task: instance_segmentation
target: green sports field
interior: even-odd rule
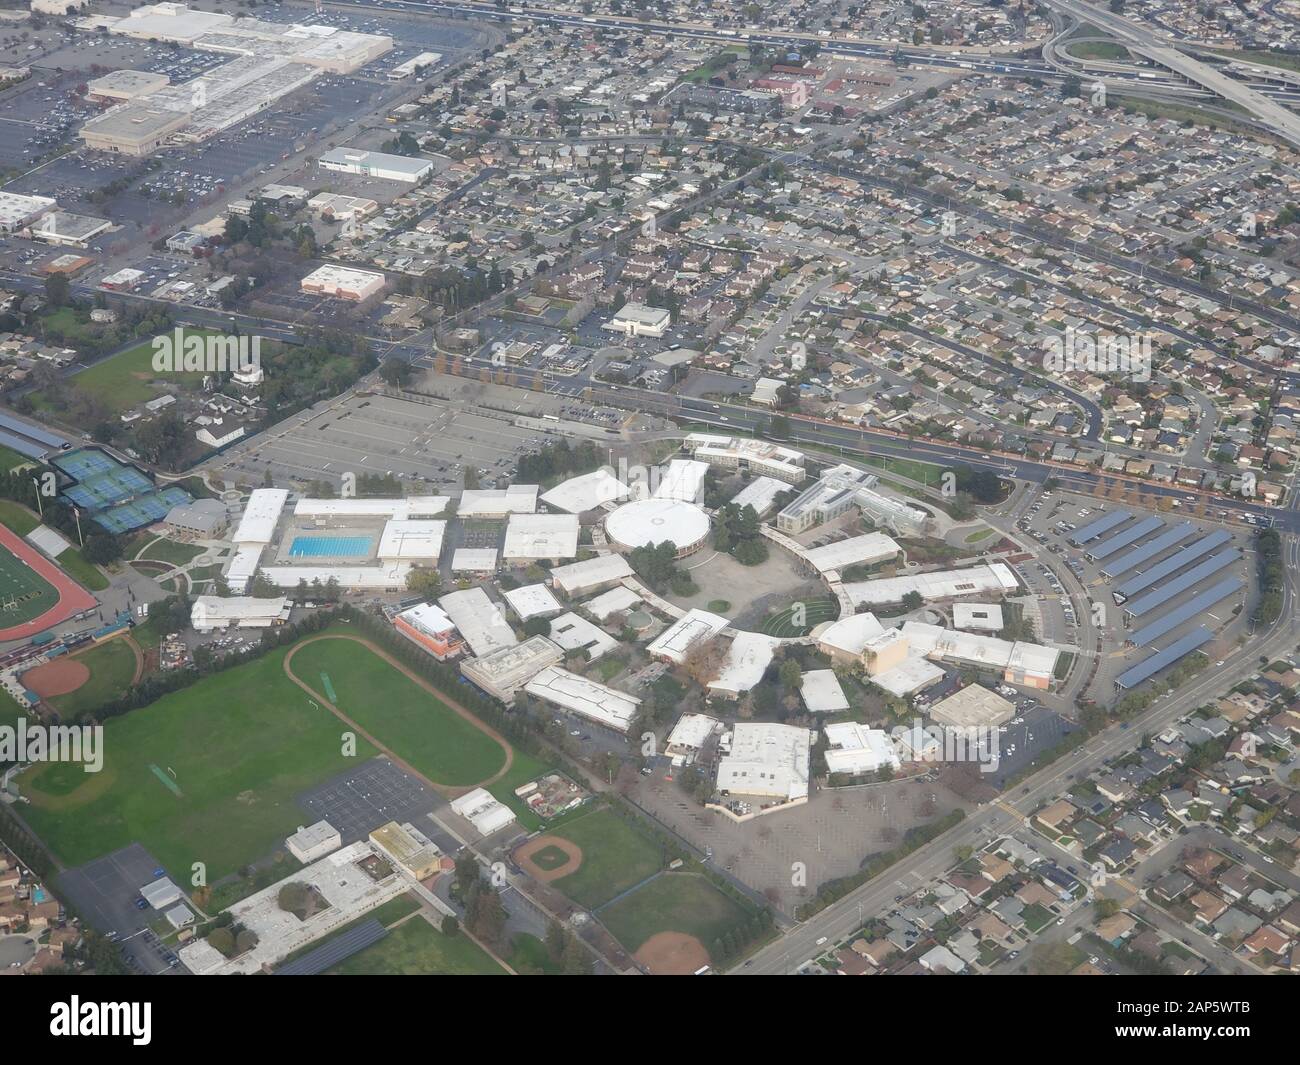
[[[337,708],[436,783],[451,786],[479,785],[504,767],[507,754],[501,744],[361,644],[347,637],[349,630],[342,625],[331,632],[342,632],[344,638],[329,638],[301,644],[289,663],[294,674],[318,692],[327,692],[321,676],[326,673],[337,696]]]
[[[675,872],[664,874],[600,912],[600,919],[627,949],[634,952],[655,934],[666,931],[680,932],[694,936],[708,949],[728,932],[750,919],[751,913],[698,873]]]
[[[359,736],[355,758],[343,757],[339,720],[311,706],[307,696],[283,672],[284,651],[275,651],[250,664],[228,670],[105,723],[103,771],[92,775],[69,763],[44,764],[20,777],[21,790],[32,802],[23,808],[25,817],[65,864],[80,864],[139,840],[175,875],[188,881],[192,862],[205,862],[208,884],[269,852],[304,821],[294,796],[377,753]],[[152,766],[172,777],[181,797],[164,786]]]
[[[657,872],[663,865],[662,849],[656,842],[638,830],[626,819],[607,809],[597,809],[564,823],[549,834],[568,840],[578,845],[583,851],[582,863],[576,871],[551,882],[553,886],[587,909],[595,909]]]
[[[71,720],[83,712],[93,710],[107,702],[124,694],[134,678],[136,663],[135,655],[124,638],[119,637],[103,643],[75,656],[71,660],[80,662],[90,670],[90,677],[82,687],[65,695],[53,696],[48,699],[66,720]]]
[[[447,937],[421,917],[415,917],[392,929],[386,937],[328,970],[325,975],[506,975],[505,970],[463,933]]]
[[[52,585],[4,547],[0,545],[0,628],[6,628],[30,621],[54,607],[59,599],[59,594]]]

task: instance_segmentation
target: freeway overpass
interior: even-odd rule
[[[1084,0],[1046,0],[1048,6],[1107,32],[1137,54],[1245,109],[1275,134],[1294,146],[1300,146],[1300,117],[1262,94],[1201,61],[1186,55],[1164,41],[1151,29]]]

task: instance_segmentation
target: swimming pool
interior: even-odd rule
[[[368,536],[322,536],[313,535],[294,537],[289,552],[290,557],[303,558],[365,557],[370,553],[372,538]]]

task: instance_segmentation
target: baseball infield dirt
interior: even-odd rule
[[[696,937],[681,932],[665,931],[651,936],[633,956],[655,975],[691,975],[710,963],[709,953]]]
[[[544,883],[553,881],[576,871],[582,863],[583,855],[581,848],[570,841],[557,836],[543,835],[526,842],[515,853],[515,858],[519,865],[533,878]],[[564,864],[552,869],[544,869],[531,860],[531,856],[549,848],[555,848],[565,853],[569,858]]]
[[[76,660],[61,658],[41,665],[23,674],[21,679],[24,686],[43,698],[55,697],[76,691],[90,679],[90,672],[87,666]]]

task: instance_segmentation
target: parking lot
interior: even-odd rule
[[[69,903],[89,925],[116,939],[129,966],[137,971],[156,975],[173,969],[175,957],[149,928],[150,922],[158,917],[157,910],[139,908],[141,887],[153,881],[161,866],[141,844],[134,844],[75,869],[65,871],[58,878],[59,887]]]
[[[1233,577],[1240,579],[1248,593],[1252,579],[1246,536],[1236,528],[1194,516],[1189,505],[1152,513],[1129,504],[1059,492],[1046,492],[1023,508],[1016,528],[1046,549],[1037,561],[1022,563],[1020,571],[1038,594],[1045,640],[1078,646],[1080,625],[1093,625],[1100,642],[1101,661],[1094,691],[1111,692],[1115,676],[1202,624],[1216,633],[1216,642],[1207,645],[1207,653],[1223,657],[1219,650],[1243,630],[1246,621],[1236,615],[1245,593],[1237,591],[1170,629],[1153,645],[1136,648],[1126,645],[1130,637],[1145,625],[1177,609],[1220,580]],[[1129,581],[1210,535],[1222,532],[1232,537],[1219,548],[1174,570],[1146,590],[1157,590],[1217,551],[1238,550],[1244,556],[1139,618],[1129,618],[1116,593]],[[1192,527],[1185,537],[1154,553],[1139,563],[1116,573],[1125,556],[1190,521]],[[1091,523],[1122,511],[1131,516],[1086,543],[1076,546],[1070,538]],[[1087,592],[1088,600],[1076,607],[1053,567],[1068,569]],[[1151,529],[1116,548],[1106,548],[1106,540],[1117,536],[1122,543],[1142,521]],[[1078,610],[1087,610],[1090,616],[1078,618]],[[1043,560],[1056,556],[1051,566]]]
[[[711,861],[766,897],[769,903],[789,915],[826,880],[855,873],[867,856],[897,846],[908,829],[931,821],[965,804],[941,785],[924,780],[902,781],[856,788],[817,791],[805,805],[738,824],[693,802],[658,768],[650,777],[639,777],[631,796],[669,827],[712,856]],[[806,870],[806,887],[795,885],[801,869]]]

